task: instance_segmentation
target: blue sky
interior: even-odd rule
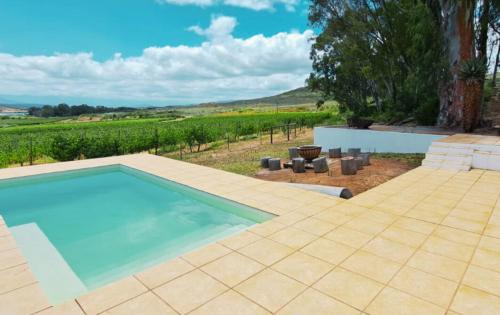
[[[307,55],[312,34],[307,25],[307,2],[299,0],[95,0],[78,1],[58,0],[35,1],[0,0],[0,99],[9,99],[21,102],[46,103],[64,102],[115,105],[172,105],[270,95],[303,85],[310,67]]]

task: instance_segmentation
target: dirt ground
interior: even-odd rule
[[[229,150],[225,144],[206,149],[201,152],[184,153],[182,160],[244,175],[251,176],[265,180],[274,181],[304,183],[343,187],[349,188],[355,195],[374,187],[414,168],[420,164],[421,156],[398,154],[389,154],[372,156],[370,165],[359,171],[356,175],[348,176],[341,175],[340,168],[340,160],[336,160],[331,164],[329,173],[315,174],[313,170],[309,170],[305,173],[299,174],[294,174],[290,168],[272,172],[260,169],[260,158],[264,156],[280,157],[284,163],[288,158],[288,147],[304,145],[313,143],[313,137],[311,128],[298,132],[296,137],[288,141],[284,135],[274,135],[275,144],[270,144],[268,136],[245,140],[230,144]],[[179,152],[173,152],[165,155],[172,158],[180,159]]]
[[[314,170],[309,169],[304,173],[295,173],[290,169],[283,169],[278,171],[260,170],[254,177],[266,180],[274,181],[302,183],[344,187],[349,188],[354,195],[370,189],[385,182],[410,170],[415,167],[401,161],[390,159],[371,158],[371,164],[358,171],[356,175],[342,175],[340,169],[340,163],[339,159],[335,159],[332,164],[329,165],[330,171],[326,173],[314,173]]]

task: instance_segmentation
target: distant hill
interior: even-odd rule
[[[209,107],[210,106],[238,106],[261,105],[290,105],[311,104],[315,103],[322,98],[320,92],[311,92],[307,87],[302,87],[273,96],[245,100],[241,100],[222,102],[218,102],[202,103],[195,106]]]
[[[17,108],[10,106],[8,106],[0,105],[0,113],[12,113],[19,112],[23,112],[27,111],[25,109]]]

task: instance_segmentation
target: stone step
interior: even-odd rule
[[[444,139],[433,142],[429,148],[425,158],[422,163],[422,166],[438,169],[444,169],[460,171],[468,171],[472,168],[500,171],[500,138],[498,137],[471,135],[455,135]],[[452,141],[457,139],[457,143]]]

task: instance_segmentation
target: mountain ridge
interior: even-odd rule
[[[249,99],[237,100],[231,101],[209,102],[197,104],[192,106],[208,107],[213,106],[238,106],[261,105],[293,105],[308,104],[315,103],[322,98],[320,92],[312,92],[309,88],[305,87],[301,87],[295,89],[271,96]]]
[[[288,91],[270,96],[248,99],[207,102],[188,105],[146,106],[132,106],[137,109],[144,108],[183,108],[204,107],[208,107],[225,106],[223,107],[240,106],[242,107],[247,106],[294,105],[309,104],[313,104],[322,98],[320,92],[314,92],[305,87],[301,87]],[[16,111],[14,112],[24,111],[32,106],[40,107],[44,105],[32,104],[23,104],[0,98],[0,112]]]

